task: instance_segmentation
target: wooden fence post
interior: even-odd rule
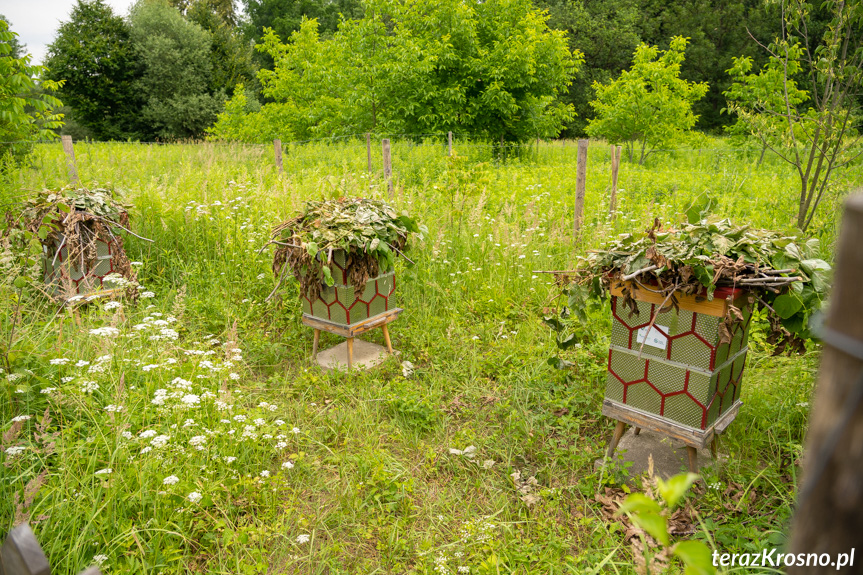
[[[613,145],[611,149],[611,167],[612,181],[609,214],[612,218],[612,219],[616,217],[616,196],[618,184],[618,179],[619,167],[622,150],[622,146],[615,146]]]
[[[391,156],[390,139],[382,139],[382,146],[383,160],[384,176],[388,186],[389,198],[392,199],[393,195],[392,169],[391,160]]]
[[[452,154],[452,133],[450,130],[448,133],[448,154],[451,158]]]
[[[372,170],[371,142],[370,133],[367,132],[365,135],[366,139],[367,163],[367,170],[369,175],[371,176]]]
[[[283,174],[282,150],[281,141],[280,139],[276,139],[272,142],[274,143],[275,161],[279,174]]]
[[[863,281],[863,198],[862,193],[850,197],[846,202],[838,245],[834,281],[829,310],[822,336],[824,346],[807,436],[802,479],[792,526],[790,552],[797,554],[829,554],[834,564],[819,568],[789,567],[788,574],[836,572],[843,555],[848,567],[849,553],[860,544],[860,534],[863,530],[863,483],[860,479],[860,471],[863,467],[863,290],[859,289]],[[859,563],[850,570],[859,572]]]
[[[575,209],[573,229],[574,237],[576,236],[582,226],[586,181],[587,152],[589,140],[585,139],[578,139],[577,158],[576,192],[575,205]]]
[[[70,181],[75,184],[81,184],[77,173],[76,163],[72,139],[70,135],[62,135],[61,140],[66,157],[66,163]]]

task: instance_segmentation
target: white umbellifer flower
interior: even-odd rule
[[[107,326],[99,328],[92,329],[88,332],[92,335],[100,336],[105,337],[111,337],[119,335],[119,330],[114,327]]]
[[[110,474],[113,472],[112,468],[105,468],[99,470],[95,472],[95,475]]]
[[[193,446],[200,446],[206,443],[206,436],[194,436],[189,440],[189,444]]]
[[[310,536],[307,534],[301,534],[297,536],[296,541],[299,544],[304,544],[310,541]]]
[[[133,438],[133,434],[131,432],[127,431],[123,431],[121,434],[121,436],[125,439],[130,440]]]
[[[261,477],[262,477],[266,478],[270,476],[270,471],[268,470],[264,470],[260,472]]]
[[[163,447],[169,440],[171,436],[165,435],[158,435],[151,440],[150,444],[157,449]]]
[[[458,573],[470,573],[470,567],[468,566],[459,566],[457,570]]]
[[[83,367],[89,365],[90,362],[82,360],[80,360],[76,362],[75,367]]]
[[[139,323],[141,324],[136,324],[132,326],[132,329],[137,330],[141,330],[146,329],[150,326],[149,325],[145,323]]]
[[[282,463],[281,467],[284,469],[292,469],[294,466],[293,462],[289,461],[285,461],[287,462]]]
[[[48,387],[43,389],[39,392],[42,394],[49,394],[56,390],[58,388],[52,387]]]
[[[68,364],[70,360],[67,358],[54,358],[56,359],[52,359],[48,362],[52,365],[64,365]]]
[[[93,557],[93,561],[99,565],[102,565],[108,558],[108,556],[103,554],[98,554]]]
[[[140,454],[145,454],[151,451],[153,447],[149,446],[145,446],[145,447],[141,449]]]
[[[200,501],[203,497],[199,492],[191,492],[187,497],[192,503],[196,503]]]
[[[475,335],[470,339],[475,340],[479,340],[480,338],[480,337]]]
[[[155,297],[155,293],[150,291],[145,291],[141,293],[139,297],[142,299],[146,299],[153,298]]]
[[[193,394],[187,394],[182,397],[181,401],[185,404],[190,405],[195,405],[200,403],[200,396]]]
[[[31,415],[20,415],[11,419],[12,424],[13,423],[21,421],[25,421],[31,419]]]
[[[111,310],[121,308],[122,306],[121,302],[115,301],[108,301],[103,307],[103,309],[107,310]]]
[[[285,425],[285,421],[281,420],[282,419],[278,419],[274,421],[274,424],[278,426],[283,426]]]
[[[139,437],[144,439],[156,436],[157,432],[154,430],[146,430],[139,433]]]
[[[162,328],[160,331],[161,336],[166,339],[173,340],[178,339],[179,335],[175,330],[168,328]]]
[[[75,378],[71,376],[66,376],[68,377],[62,377],[60,381],[62,382],[60,383],[68,383],[75,379]]]
[[[142,367],[143,371],[147,372],[160,367],[160,365],[158,364],[149,364]]]
[[[231,380],[238,380],[240,379],[240,375],[236,373],[231,373],[230,372],[229,377]]]
[[[117,405],[111,404],[106,406],[105,405],[104,409],[109,412],[119,412],[123,410],[125,408],[121,405]]]
[[[275,446],[276,449],[279,450],[286,448],[288,444],[287,443],[283,441],[279,441]]]
[[[130,263],[132,264],[130,265],[135,266],[143,266],[143,262],[138,261],[134,261]]]
[[[299,428],[295,427],[293,427],[291,431],[291,432],[295,434],[299,434],[301,432]]]
[[[225,456],[224,459],[225,463],[229,464],[236,460],[237,458],[233,456]]]
[[[233,417],[233,420],[238,422],[242,422],[246,420],[246,416],[241,414]]]
[[[256,418],[253,422],[256,426],[262,426],[266,424],[266,422],[264,419],[260,418]]]
[[[13,447],[8,447],[5,451],[6,454],[11,457],[14,457],[26,450],[26,447],[20,446],[11,446]]]
[[[178,477],[174,475],[167,476],[169,477],[164,478],[163,483],[165,485],[173,485],[179,482],[179,478]]]

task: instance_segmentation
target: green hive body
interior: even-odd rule
[[[682,309],[672,309],[658,314],[650,334],[647,329],[658,305],[637,300],[639,314],[631,316],[615,295],[612,302],[613,323],[607,375],[606,399],[640,411],[649,413],[697,430],[708,429],[739,400],[746,355],[751,308],[749,304],[742,306],[743,320],[733,326],[731,343],[719,344],[719,330],[722,318]],[[639,339],[639,330],[645,342],[643,346]]]
[[[304,314],[310,316],[346,327],[352,326],[381,314],[396,307],[394,295],[395,287],[395,276],[393,271],[369,279],[357,298],[354,286],[349,285],[349,278],[346,268],[344,250],[333,251],[332,275],[336,285],[322,287],[320,297],[313,301],[304,295],[301,296]]]
[[[43,256],[45,281],[52,294],[69,287],[76,293],[82,295],[90,294],[101,288],[110,289],[117,286],[104,283],[104,277],[114,272],[112,260],[112,246],[97,237],[95,244],[97,257],[92,269],[87,269],[86,264],[82,270],[80,262],[68,262],[68,247],[63,244],[58,255],[56,249],[57,243],[53,244],[53,249],[45,249]]]

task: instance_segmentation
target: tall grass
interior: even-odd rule
[[[656,153],[645,166],[621,165],[617,218],[609,217],[610,157],[608,145],[590,144],[584,226],[577,238],[572,235],[576,149],[573,142],[542,144],[500,160],[500,149],[457,139],[450,159],[443,139],[393,141],[394,204],[429,226],[429,236],[408,253],[416,266],[398,265],[398,298],[405,311],[390,330],[400,357],[416,366],[409,375],[395,359],[370,372],[323,373],[309,359],[312,335],[301,325],[296,286],[290,284],[277,301],[263,302],[273,286],[269,253],[258,253],[272,227],[310,199],[344,196],[388,197],[376,143],[371,174],[367,172],[365,143],[353,139],[285,146],[284,175],[275,170],[272,147],[233,145],[76,144],[77,167],[84,184],[113,185],[132,206],[133,230],[153,243],[129,236],[125,243],[149,298],[110,309],[102,303],[63,311],[13,286],[11,273],[2,281],[2,337],[16,353],[0,409],[4,446],[25,448],[0,455],[0,533],[28,517],[58,573],[74,573],[98,559],[108,572],[315,573],[481,573],[560,573],[629,572],[631,556],[617,524],[604,517],[593,495],[621,480],[594,472],[611,424],[600,416],[608,341],[608,310],[594,309],[570,374],[547,366],[555,344],[538,318],[557,292],[549,277],[533,270],[572,269],[580,255],[619,233],[647,229],[656,218],[673,226],[693,200],[704,193],[714,199],[714,211],[753,225],[791,231],[795,212],[794,173],[777,161],[711,140],[712,149]],[[762,327],[755,329],[740,415],[723,438],[724,464],[707,471],[707,483],[692,503],[707,518],[725,552],[753,550],[786,528],[817,356],[773,357]],[[29,190],[60,187],[68,181],[60,145],[39,145],[33,166],[8,175],[0,205],[9,206]],[[824,205],[813,227],[829,259],[836,230],[838,200]],[[514,471],[536,479],[539,504],[525,504],[510,477]],[[90,333],[101,326],[117,328],[115,337]],[[475,446],[474,459],[449,452]],[[323,334],[322,348],[339,343],[339,338]],[[859,165],[846,178],[861,180]]]

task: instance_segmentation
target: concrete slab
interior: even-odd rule
[[[638,436],[634,436],[634,428],[630,426],[624,434],[619,443],[613,458],[607,465],[623,466],[627,462],[633,463],[628,469],[629,477],[636,477],[647,473],[648,467],[648,458],[652,455],[655,475],[664,479],[668,478],[679,473],[688,471],[688,456],[686,446],[682,442],[671,439],[662,434],[642,429]],[[698,450],[698,468],[712,466],[716,463],[712,457],[709,448]],[[595,463],[595,469],[599,469],[603,465],[604,459],[597,459]],[[723,462],[724,458],[720,452],[718,456],[719,462]]]
[[[353,369],[359,369],[368,370],[380,364],[390,356],[386,347],[354,338],[353,349]],[[324,371],[329,371],[333,369],[347,370],[347,340],[333,347],[322,351],[317,354],[317,362]],[[393,353],[399,355],[398,350]]]

